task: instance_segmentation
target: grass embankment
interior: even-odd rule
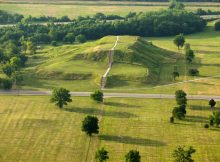
[[[25,162],[54,161],[69,161],[80,162],[85,161],[88,149],[87,161],[89,162],[94,159],[95,152],[98,148],[105,147],[109,152],[110,157],[109,162],[123,162],[125,154],[131,149],[135,149],[139,150],[143,161],[147,162],[155,161],[159,162],[168,161],[172,161],[172,152],[178,145],[191,145],[197,150],[193,156],[194,160],[203,162],[218,161],[220,158],[219,148],[220,150],[220,142],[219,129],[215,128],[205,129],[203,124],[208,122],[208,118],[211,113],[206,101],[189,101],[187,111],[187,118],[183,121],[176,121],[176,124],[170,124],[169,119],[172,109],[175,105],[175,101],[171,100],[136,99],[110,98],[106,99],[104,105],[100,105],[93,102],[88,98],[73,98],[73,102],[64,109],[59,109],[49,102],[49,97],[0,96],[0,137],[1,141],[0,148],[0,157],[1,161],[21,161]],[[87,114],[99,116],[100,121],[100,135],[92,137],[90,145],[88,136],[81,132],[81,121]]]
[[[114,59],[114,63],[107,80],[107,87],[120,87],[127,86],[133,83],[144,85],[148,84],[155,85],[158,83],[160,75],[160,67],[164,64],[171,64],[176,63],[177,60],[180,59],[180,55],[171,52],[167,50],[161,49],[153,45],[142,38],[138,37],[131,37],[134,42],[127,46],[126,42],[128,42],[128,38],[124,37],[121,37],[115,50]],[[172,76],[168,79],[172,80]]]
[[[213,78],[206,78],[209,77],[216,76],[220,75],[220,68],[219,64],[220,60],[220,48],[219,44],[220,40],[220,31],[214,31],[213,24],[211,21],[206,29],[202,32],[185,36],[187,42],[191,44],[191,48],[194,50],[196,58],[192,64],[186,64],[183,59],[178,60],[174,63],[161,64],[160,69],[159,76],[159,80],[156,85],[148,84],[140,84],[136,82],[133,82],[129,84],[124,84],[119,87],[113,87],[110,92],[115,91],[127,92],[160,93],[169,93],[173,94],[176,90],[180,89],[184,89],[187,93],[194,94],[199,94],[220,95],[220,81],[219,77]],[[151,41],[155,46],[171,51],[175,53],[184,53],[183,50],[178,51],[177,47],[173,43],[174,37],[155,37],[153,38],[146,38],[146,40]],[[188,68],[197,68],[200,72],[199,76],[193,77],[188,75]],[[174,66],[176,66],[181,76],[174,82],[172,79],[172,73],[174,69]],[[182,83],[183,81],[187,81],[197,79],[201,79],[199,78],[204,78],[193,82]],[[169,85],[174,83],[174,85]],[[184,57],[184,55],[181,56]]]
[[[27,67],[24,71],[25,76],[22,88],[27,89],[50,89],[55,87],[62,86],[72,90],[85,91],[94,90],[99,88],[101,78],[108,66],[108,52],[113,46],[116,40],[116,36],[108,36],[97,41],[93,41],[79,45],[66,45],[55,47],[47,46],[38,51],[37,55],[30,56]],[[131,36],[120,36],[118,44],[115,50],[113,67],[108,80],[108,86],[111,87],[124,86],[128,81],[136,82],[140,84],[145,84],[145,82],[154,83],[158,81],[159,71],[158,69],[163,62],[167,62],[171,63],[176,61],[176,56],[174,53],[155,47],[143,39]]]
[[[10,12],[22,14],[27,17],[28,15],[37,16],[41,16],[43,15],[59,17],[66,15],[71,18],[75,18],[79,16],[92,16],[98,12],[102,12],[106,14],[118,14],[122,16],[126,15],[129,12],[143,12],[156,11],[167,8],[168,4],[169,3],[141,2],[102,2],[68,1],[53,1],[55,2],[47,1],[5,1],[3,0],[0,6],[0,10],[4,10]],[[197,3],[186,3],[186,10],[194,11],[198,8],[202,8],[206,10],[211,9],[209,10],[215,11],[213,10],[219,11],[219,3],[204,3],[201,2]]]
[[[108,60],[107,58],[108,50],[112,48],[117,38],[113,36],[109,36],[99,40],[82,44],[76,45],[64,45],[56,47],[47,46],[42,48],[42,50],[39,50],[37,54],[30,57],[27,67],[24,70],[25,77],[23,85],[23,88],[30,89],[50,89],[58,86],[62,86],[72,90],[79,90],[84,91],[98,88],[100,83],[101,77],[104,73],[108,66]]]

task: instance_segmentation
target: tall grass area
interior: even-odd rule
[[[75,18],[79,16],[91,16],[97,13],[97,12],[101,12],[107,14],[118,14],[122,16],[126,15],[129,12],[142,12],[157,11],[161,9],[164,9],[168,7],[167,3],[144,2],[90,2],[80,1],[76,2],[64,1],[57,1],[53,3],[50,1],[45,1],[34,3],[28,1],[21,3],[18,1],[13,1],[10,3],[3,3],[7,1],[3,1],[0,5],[0,10],[4,10],[10,12],[22,14],[26,17],[30,15],[35,16],[41,16],[43,15],[59,17],[66,15],[71,18]],[[202,8],[206,10],[219,11],[219,3],[203,3],[192,3],[186,4],[186,10],[194,11],[198,8]]]
[[[208,122],[208,118],[211,112],[206,101],[189,101],[189,105],[187,108],[187,118],[183,121],[175,121],[175,125],[168,122],[172,109],[175,105],[175,100],[139,99],[108,98],[103,105],[94,103],[88,98],[84,98],[74,97],[72,103],[63,109],[59,109],[49,102],[49,97],[31,96],[0,96],[0,127],[1,131],[0,136],[1,141],[0,148],[0,157],[1,161],[20,161],[27,162],[31,161],[35,162],[44,161],[71,161],[78,162],[94,160],[95,151],[102,147],[109,151],[109,162],[123,162],[125,154],[131,149],[136,149],[140,151],[142,161],[147,162],[155,161],[159,162],[168,161],[172,161],[172,153],[175,148],[180,145],[191,145],[197,150],[193,157],[195,161],[201,161],[205,162],[216,161],[220,158],[219,150],[220,146],[219,128],[215,128],[205,129],[203,124]],[[93,136],[89,145],[89,137],[81,132],[81,122],[87,114],[98,116],[100,123],[100,132],[98,136]]]

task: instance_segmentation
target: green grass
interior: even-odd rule
[[[108,50],[112,48],[116,40],[116,36],[111,36],[103,38],[97,41],[89,42],[82,44],[70,45],[66,45],[55,47],[47,46],[42,48],[42,50],[39,50],[37,54],[33,56],[30,56],[27,67],[23,71],[25,78],[23,84],[23,88],[28,89],[50,89],[61,85],[69,89],[82,90],[94,89],[98,88],[100,83],[101,77],[105,72],[108,65],[107,60],[107,56]],[[97,57],[95,55],[102,56],[102,60],[92,61],[92,57],[93,58]],[[76,59],[76,57],[81,57],[81,55],[89,58],[85,58]]]
[[[71,90],[84,91],[92,91],[99,88],[102,75],[104,74],[108,66],[108,53],[115,43],[117,37],[113,36],[108,36],[96,41],[93,41],[82,44],[68,45],[63,45],[56,47],[46,46],[42,46],[38,53],[30,57],[27,66],[23,71],[24,75],[24,80],[22,84],[22,89],[33,89],[37,90],[44,89],[51,89],[55,87],[62,86]],[[118,43],[115,49],[114,60],[114,64],[112,69],[110,72],[110,76],[116,76],[120,80],[112,80],[119,83],[119,85],[114,83],[115,86],[123,85],[122,81],[127,83],[134,81],[141,84],[146,80],[148,76],[151,83],[157,81],[159,74],[152,72],[160,67],[163,62],[172,63],[176,61],[177,55],[171,52],[153,46],[146,41],[144,39],[132,36],[120,36]]]
[[[51,1],[40,2],[32,1],[26,1],[22,2],[16,1],[12,1],[12,3],[1,3],[0,8],[0,10],[3,10],[15,13],[19,13],[24,15],[25,16],[31,15],[34,16],[41,16],[43,15],[60,17],[61,16],[66,15],[72,18],[75,18],[79,16],[89,16],[93,15],[98,12],[102,12],[106,14],[118,14],[123,16],[127,14],[129,12],[142,12],[157,11],[161,9],[167,8],[167,3],[163,3],[141,2],[93,2],[75,1],[69,2],[71,1],[56,1],[52,3]],[[207,10],[209,9],[213,11],[214,10],[218,10],[219,12],[219,4],[217,3],[187,3],[187,10],[195,11],[198,8],[202,8]],[[4,1],[7,2],[9,1]]]
[[[191,44],[191,48],[195,51],[196,58],[194,62],[190,65],[186,64],[184,60],[178,60],[172,64],[168,63],[169,64],[161,64],[159,71],[159,81],[156,85],[148,84],[140,84],[135,82],[131,82],[120,87],[115,88],[115,91],[131,92],[152,93],[169,93],[173,94],[176,90],[180,89],[184,89],[187,93],[194,94],[200,94],[219,95],[220,93],[219,88],[220,90],[220,81],[219,77],[217,78],[209,78],[205,79],[206,77],[210,77],[220,75],[219,71],[220,69],[219,63],[220,61],[220,48],[219,44],[220,40],[220,31],[214,31],[213,24],[215,23],[210,22],[207,28],[202,32],[185,36],[187,42]],[[171,51],[178,53],[184,53],[183,50],[178,51],[177,47],[173,43],[174,37],[155,37],[153,38],[146,38],[146,40],[151,41],[155,46]],[[172,73],[175,65],[180,73],[180,77],[174,82],[176,83],[195,79],[204,78],[204,79],[198,81],[192,82],[169,85],[173,83],[172,78]],[[200,75],[196,77],[192,77],[187,74],[189,68],[198,68]],[[113,87],[110,91],[114,91]],[[160,86],[155,88],[150,87]]]
[[[136,149],[140,151],[142,161],[147,162],[155,161],[159,162],[168,161],[172,161],[172,152],[177,146],[182,145],[192,146],[197,150],[193,157],[195,161],[212,162],[220,160],[220,154],[218,150],[220,149],[220,144],[219,128],[213,128],[207,129],[203,128],[204,124],[208,122],[208,118],[211,113],[206,101],[189,101],[187,111],[187,118],[183,121],[175,121],[175,124],[170,124],[169,119],[172,109],[175,105],[174,100],[138,99],[110,98],[106,99],[104,105],[100,105],[93,102],[87,98],[73,98],[73,102],[64,109],[59,109],[49,102],[49,97],[17,96],[0,96],[0,127],[1,131],[0,136],[1,141],[0,148],[0,155],[1,161],[20,161],[27,162],[31,161],[35,162],[44,161],[69,161],[80,162],[85,161],[88,149],[87,162],[94,160],[95,151],[99,148],[104,147],[109,153],[110,158],[108,162],[123,162],[125,154],[131,149]],[[100,123],[100,132],[98,136],[92,137],[90,145],[88,136],[81,132],[81,122],[87,114],[98,116]]]

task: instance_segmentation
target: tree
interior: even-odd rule
[[[27,50],[26,48],[26,53],[31,55],[36,53],[37,48],[35,44],[33,42],[29,41],[27,41],[26,44]]]
[[[68,102],[72,102],[71,96],[68,90],[67,90],[63,88],[55,88],[52,93],[51,102],[54,102],[56,106],[57,105],[59,108],[63,108],[64,105],[67,105]]]
[[[135,150],[131,150],[125,155],[126,161],[127,162],[140,162],[141,158],[140,154],[139,156],[139,151]]]
[[[180,34],[176,36],[175,37],[173,41],[174,43],[178,48],[179,50],[179,48],[184,46],[185,40],[184,35],[182,34]]]
[[[209,102],[209,105],[212,107],[210,108],[214,108],[216,104],[216,101],[213,99],[212,98]]]
[[[7,75],[8,77],[12,77],[11,76],[15,71],[15,67],[8,63],[2,66],[3,73]]]
[[[169,9],[175,9],[180,10],[184,10],[185,6],[183,3],[178,2],[175,0],[170,0]]]
[[[6,79],[1,79],[3,89],[8,90],[12,88],[12,80],[8,78],[4,78]]]
[[[64,42],[73,43],[75,40],[75,35],[72,33],[67,33],[67,34],[64,38]]]
[[[174,107],[172,113],[173,117],[174,117],[181,120],[184,118],[185,118],[185,114],[181,111],[179,107]]]
[[[186,51],[191,49],[191,47],[189,43],[185,43],[184,46],[184,50]]]
[[[179,90],[175,92],[175,96],[177,104],[181,106],[182,105],[186,105],[187,103],[187,95],[183,90]]]
[[[107,151],[103,148],[99,150],[97,150],[95,157],[95,159],[99,162],[105,162],[108,158],[109,160],[108,152],[109,151]]]
[[[175,71],[173,73],[173,79],[176,80],[176,77],[179,77],[179,72]]]
[[[99,102],[103,102],[103,92],[102,92],[98,90],[95,91],[95,92],[90,95],[90,96],[94,101]]]
[[[185,57],[188,62],[191,63],[195,56],[194,53],[194,51],[190,49],[189,49],[185,51],[185,55],[187,55]]]
[[[213,113],[210,117],[210,122],[212,119],[214,125],[215,123],[217,127],[219,126],[220,122],[220,111],[216,111],[218,112],[213,112]]]
[[[179,91],[176,91],[175,95],[176,101],[178,105],[177,107],[174,107],[172,113],[173,117],[174,117],[181,120],[181,119],[185,118],[186,112],[187,97],[186,99],[187,94],[182,90],[177,90]]]
[[[81,43],[85,43],[86,41],[86,37],[84,35],[80,34],[81,35],[76,36],[75,40],[77,41],[75,42]]]
[[[216,21],[215,24],[215,29],[216,31],[220,31],[220,20],[218,21]]]
[[[196,150],[191,146],[188,148],[187,148],[184,146],[179,146],[178,148],[174,150],[173,154],[174,162],[194,162],[194,160],[192,158],[192,154],[196,152]]]
[[[15,56],[11,58],[10,61],[10,65],[13,67],[17,70],[18,69],[22,66],[22,61],[20,57]]]
[[[100,133],[99,132],[98,119],[97,117],[89,116],[88,114],[87,118],[86,116],[82,123],[82,131],[83,131],[88,135],[91,137],[93,133],[96,134]]]
[[[190,74],[188,75],[195,76],[199,75],[199,73],[198,69],[189,69],[188,73]]]

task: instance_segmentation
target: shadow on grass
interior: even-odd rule
[[[203,106],[191,105],[190,108],[192,110],[201,110],[210,111],[211,110],[210,106]]]
[[[132,108],[137,108],[141,106],[127,104],[125,103],[109,102],[105,102],[104,104],[108,106],[119,107]]]
[[[122,136],[106,135],[99,135],[100,140],[111,141],[121,143],[127,144],[131,144],[145,146],[153,146],[158,147],[165,146],[167,145],[163,142],[149,139],[137,138],[135,138],[127,136]]]
[[[71,108],[64,108],[63,110],[70,112],[72,112],[84,114],[94,115],[103,114],[103,116],[113,117],[118,118],[128,118],[137,117],[136,115],[126,112],[121,112],[109,111],[101,110],[93,108],[78,108],[75,107]]]
[[[210,128],[211,131],[218,131],[219,133],[220,129],[219,127],[213,127],[215,128]]]
[[[202,123],[209,122],[209,118],[208,117],[196,116],[189,116],[191,115],[187,116],[186,117],[184,120],[184,121],[189,122],[197,122]]]
[[[209,107],[211,106],[203,106],[191,105],[190,108],[191,110],[195,110],[208,111],[212,111],[215,110],[213,111],[217,110],[220,111],[220,108],[219,107],[211,108]]]

